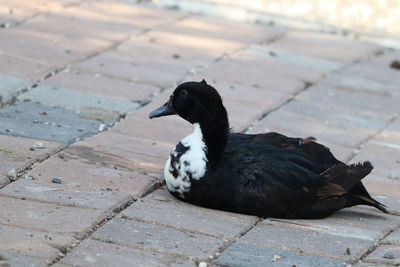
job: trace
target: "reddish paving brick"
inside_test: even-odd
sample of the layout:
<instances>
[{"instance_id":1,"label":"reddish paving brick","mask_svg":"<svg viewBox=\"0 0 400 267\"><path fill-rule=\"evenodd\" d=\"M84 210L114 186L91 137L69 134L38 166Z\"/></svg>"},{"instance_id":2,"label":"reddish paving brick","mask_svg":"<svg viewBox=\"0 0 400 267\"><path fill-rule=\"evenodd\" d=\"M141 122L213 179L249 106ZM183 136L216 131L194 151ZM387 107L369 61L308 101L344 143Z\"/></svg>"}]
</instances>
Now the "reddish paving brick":
<instances>
[{"instance_id":1,"label":"reddish paving brick","mask_svg":"<svg viewBox=\"0 0 400 267\"><path fill-rule=\"evenodd\" d=\"M366 77L358 76L344 72L339 73L332 73L323 80L322 79L321 84L329 86L343 89L348 90L354 92L358 92L368 94L372 97L378 96L383 97L399 98L400 96L397 85L381 83L370 78Z\"/></svg>"},{"instance_id":2,"label":"reddish paving brick","mask_svg":"<svg viewBox=\"0 0 400 267\"><path fill-rule=\"evenodd\" d=\"M343 125L347 127L352 127L367 131L376 132L382 130L386 127L390 120L381 119L359 114L358 112L347 111L340 109L333 109L329 106L324 103L320 104L319 102L300 100L295 99L283 107L279 110L289 112L307 117L318 119L322 121L326 121L334 124Z\"/></svg>"},{"instance_id":3,"label":"reddish paving brick","mask_svg":"<svg viewBox=\"0 0 400 267\"><path fill-rule=\"evenodd\" d=\"M64 184L45 183L32 180L21 179L1 189L0 190L0 195L8 196L18 198L23 198L33 200L39 200L43 202L60 204L64 205L85 207L104 210L114 210L130 200L129 195L121 192L115 192L104 190L87 190L74 186L62 185Z\"/></svg>"},{"instance_id":4,"label":"reddish paving brick","mask_svg":"<svg viewBox=\"0 0 400 267\"><path fill-rule=\"evenodd\" d=\"M134 197L138 197L152 188L155 184L160 183L158 179L153 177L144 175L134 171L128 171L119 169L112 160L107 161L107 155L97 154L92 151L88 150L82 159L68 153L64 153L54 156L37 166L27 174L32 175L35 180L50 183L53 178L60 178L63 184L71 186L75 186L82 189L87 188L97 190L104 190L108 188L114 191L118 191L127 193Z\"/></svg>"},{"instance_id":5,"label":"reddish paving brick","mask_svg":"<svg viewBox=\"0 0 400 267\"><path fill-rule=\"evenodd\" d=\"M277 73L291 77L302 81L314 83L318 82L324 75L326 73L322 70L318 70L309 68L305 66L298 65L279 60L272 57L271 58L258 55L254 55L247 53L246 54L247 50L243 51L243 52L233 56L235 58L260 69L260 70Z\"/></svg>"},{"instance_id":6,"label":"reddish paving brick","mask_svg":"<svg viewBox=\"0 0 400 267\"><path fill-rule=\"evenodd\" d=\"M102 133L88 138L84 141L78 142L67 149L66 152L67 152L85 159L87 153L90 158L93 154L97 155L105 161L117 166L133 171L137 170L150 171L159 171L164 169L165 162L168 157L171 150L171 146L167 144L159 143L155 141L146 139L141 139L123 135L115 132L104 132Z\"/></svg>"},{"instance_id":7,"label":"reddish paving brick","mask_svg":"<svg viewBox=\"0 0 400 267\"><path fill-rule=\"evenodd\" d=\"M170 149L171 151L178 142L183 138L192 132L192 126L181 118L177 116L170 116L151 120L146 116L136 116L133 111L132 115L128 115L126 119L116 125L112 130L113 131L126 135L139 138L144 138L158 142L166 143L170 145Z\"/></svg>"},{"instance_id":8,"label":"reddish paving brick","mask_svg":"<svg viewBox=\"0 0 400 267\"><path fill-rule=\"evenodd\" d=\"M5 197L0 197L0 209L3 213L0 217L0 223L12 226L20 226L26 228L41 230L60 233L82 233L86 231L106 217L106 214L98 210L94 210L82 208L61 206L53 204L35 202L31 201Z\"/></svg>"},{"instance_id":9,"label":"reddish paving brick","mask_svg":"<svg viewBox=\"0 0 400 267\"><path fill-rule=\"evenodd\" d=\"M161 44L178 46L184 49L188 47L200 50L212 58L219 57L227 53L231 53L244 47L251 43L255 43L272 39L283 33L273 28L263 27L258 27L254 25L247 25L214 18L203 18L190 17L183 20L179 21L157 30L150 31L143 36L148 39Z\"/></svg>"},{"instance_id":10,"label":"reddish paving brick","mask_svg":"<svg viewBox=\"0 0 400 267\"><path fill-rule=\"evenodd\" d=\"M24 59L8 55L0 55L0 73L14 76L30 80L38 80L44 76L52 71L52 67L46 64L40 63L33 60Z\"/></svg>"},{"instance_id":11,"label":"reddish paving brick","mask_svg":"<svg viewBox=\"0 0 400 267\"><path fill-rule=\"evenodd\" d=\"M222 238L231 239L250 228L257 220L256 217L208 209L188 204L177 200L167 192L165 188L156 191L142 199L134 203L122 212L124 217L149 222L154 222L162 225L171 226L175 228L179 228L185 231L209 235Z\"/></svg>"},{"instance_id":12,"label":"reddish paving brick","mask_svg":"<svg viewBox=\"0 0 400 267\"><path fill-rule=\"evenodd\" d=\"M78 59L83 58L107 47L111 45L111 42L98 39L83 38L73 40L60 36L56 34L44 31L38 31L32 28L28 22L15 28L13 27L2 30L0 37L1 46L0 51L6 54L16 55L36 60L44 64L59 65L63 65Z\"/></svg>"},{"instance_id":13,"label":"reddish paving brick","mask_svg":"<svg viewBox=\"0 0 400 267\"><path fill-rule=\"evenodd\" d=\"M167 87L184 78L189 70L199 65L203 65L209 63L212 59L206 56L206 52L199 49L194 49L190 47L184 48L172 45L163 45L146 40L143 38L136 38L126 42L115 50L106 52L76 65L77 68L87 70L94 73L106 74L146 83L162 87Z\"/></svg>"},{"instance_id":14,"label":"reddish paving brick","mask_svg":"<svg viewBox=\"0 0 400 267\"><path fill-rule=\"evenodd\" d=\"M366 209L356 208L351 208L349 209L345 209L335 213L327 218L319 220L291 220L271 219L274 221L279 221L297 225L314 228L325 233L338 236L349 237L367 240L377 240L385 236L389 232L400 226L400 217L386 214L379 212L373 212ZM267 218L266 223L270 222Z\"/></svg>"},{"instance_id":15,"label":"reddish paving brick","mask_svg":"<svg viewBox=\"0 0 400 267\"><path fill-rule=\"evenodd\" d=\"M155 223L145 223L126 219L114 218L93 234L92 238L98 239L122 245L141 248L145 250L153 250L165 253L183 255L198 258L207 258L224 245L224 241L222 239L184 231L180 229L176 229L169 227L160 226Z\"/></svg>"},{"instance_id":16,"label":"reddish paving brick","mask_svg":"<svg viewBox=\"0 0 400 267\"><path fill-rule=\"evenodd\" d=\"M223 102L229 115L230 121L230 125L233 129L233 131L238 132L242 131L249 126L263 115L263 110L252 105L248 104L238 101L227 99Z\"/></svg>"},{"instance_id":17,"label":"reddish paving brick","mask_svg":"<svg viewBox=\"0 0 400 267\"><path fill-rule=\"evenodd\" d=\"M370 193L375 194L391 196L400 198L400 179L391 178L374 173L373 173L369 175L362 181ZM373 164L374 166L374 162L372 162Z\"/></svg>"},{"instance_id":18,"label":"reddish paving brick","mask_svg":"<svg viewBox=\"0 0 400 267\"><path fill-rule=\"evenodd\" d=\"M142 101L151 97L151 95L159 91L159 88L153 86L135 83L127 80L115 79L101 75L94 75L87 73L82 73L78 71L69 70L58 73L45 81L45 82L57 87L62 87L87 93L104 95L105 96L130 101Z\"/></svg>"},{"instance_id":19,"label":"reddish paving brick","mask_svg":"<svg viewBox=\"0 0 400 267\"><path fill-rule=\"evenodd\" d=\"M390 119L398 112L398 100L387 96L382 96L374 95L374 101L371 101L371 95L365 93L339 89L328 86L321 85L317 85L309 88L295 97L299 99L312 101L312 103L322 103L332 108L333 110L342 109L353 111L373 117L380 117Z\"/></svg>"},{"instance_id":20,"label":"reddish paving brick","mask_svg":"<svg viewBox=\"0 0 400 267\"><path fill-rule=\"evenodd\" d=\"M396 180L400 180L400 162L399 158L400 152L400 146L396 145L388 144L372 140L362 148L360 153L355 156L352 162L357 162L364 161L368 160L372 162L374 166L373 172Z\"/></svg>"},{"instance_id":21,"label":"reddish paving brick","mask_svg":"<svg viewBox=\"0 0 400 267\"><path fill-rule=\"evenodd\" d=\"M289 77L269 70L261 71L258 66L254 66L251 61L248 61L240 59L226 59L218 62L205 69L205 70L196 74L197 79L204 77L212 85L222 81L227 82L239 88L244 85L260 88L260 90L266 90L276 92L294 93L299 91L305 87L304 83L297 79Z\"/></svg>"},{"instance_id":22,"label":"reddish paving brick","mask_svg":"<svg viewBox=\"0 0 400 267\"><path fill-rule=\"evenodd\" d=\"M263 42L273 39L284 34L284 32L273 27L260 26L225 20L224 19L207 17L196 17L192 16L160 29L164 32L173 33L178 33L184 37L191 36L197 36L205 38L212 38L231 41L248 44Z\"/></svg>"},{"instance_id":23,"label":"reddish paving brick","mask_svg":"<svg viewBox=\"0 0 400 267\"><path fill-rule=\"evenodd\" d=\"M255 123L254 126L250 132L252 133L274 131L287 135L287 133L295 133L295 136L313 136L323 143L326 141L330 143L333 143L350 147L355 147L361 143L369 137L370 133L353 127L345 127L345 126L323 121L316 119L299 115L294 113L284 112L279 110L279 111L270 113L263 119Z\"/></svg>"},{"instance_id":24,"label":"reddish paving brick","mask_svg":"<svg viewBox=\"0 0 400 267\"><path fill-rule=\"evenodd\" d=\"M40 161L62 149L65 145L53 142L17 137L2 135L0 135L0 185L8 181L9 180L4 178L7 176L12 169L14 169L16 174L22 171L34 163ZM35 145L43 148L39 149L34 149Z\"/></svg>"},{"instance_id":25,"label":"reddish paving brick","mask_svg":"<svg viewBox=\"0 0 400 267\"><path fill-rule=\"evenodd\" d=\"M364 260L366 262L385 264L392 264L396 266L398 266L399 263L400 265L400 247L398 246L383 245L381 246L380 246L366 257Z\"/></svg>"},{"instance_id":26,"label":"reddish paving brick","mask_svg":"<svg viewBox=\"0 0 400 267\"><path fill-rule=\"evenodd\" d=\"M284 37L275 42L271 43L272 47L289 50L294 52L307 54L346 63L350 63L360 58L383 50L382 48L376 45L352 40L337 36L325 34L306 32L293 32L295 31L289 33Z\"/></svg>"},{"instance_id":27,"label":"reddish paving brick","mask_svg":"<svg viewBox=\"0 0 400 267\"><path fill-rule=\"evenodd\" d=\"M77 240L71 236L49 233L27 229L4 225L0 225L0 251L6 251L23 255L28 256L38 257L50 260L58 256L61 248L65 248Z\"/></svg>"},{"instance_id":28,"label":"reddish paving brick","mask_svg":"<svg viewBox=\"0 0 400 267\"><path fill-rule=\"evenodd\" d=\"M225 103L225 100L232 100L240 103L249 104L262 110L268 110L276 107L285 101L293 95L291 93L279 92L272 90L268 90L255 85L254 86L245 84L238 85L220 80L216 81L210 81L209 84L215 88L219 92ZM204 78L200 75L198 75L193 79L199 81Z\"/></svg>"},{"instance_id":29,"label":"reddish paving brick","mask_svg":"<svg viewBox=\"0 0 400 267\"><path fill-rule=\"evenodd\" d=\"M120 266L147 266L151 267L155 266L159 267L164 266L169 266L173 267L178 266L196 266L193 262L184 258L174 255L162 254L151 251L140 250L135 248L130 248L110 243L103 242L90 239L86 239L60 261L61 264L69 264L75 266L80 266L80 265L97 267Z\"/></svg>"},{"instance_id":30,"label":"reddish paving brick","mask_svg":"<svg viewBox=\"0 0 400 267\"><path fill-rule=\"evenodd\" d=\"M257 225L239 239L240 241L258 245L284 249L294 251L301 251L302 253L311 254L319 256L332 257L347 260L355 260L362 256L367 251L368 247L374 244L374 240L369 240L330 234L320 229L281 223L268 223ZM350 254L345 251L350 248Z\"/></svg>"}]
</instances>

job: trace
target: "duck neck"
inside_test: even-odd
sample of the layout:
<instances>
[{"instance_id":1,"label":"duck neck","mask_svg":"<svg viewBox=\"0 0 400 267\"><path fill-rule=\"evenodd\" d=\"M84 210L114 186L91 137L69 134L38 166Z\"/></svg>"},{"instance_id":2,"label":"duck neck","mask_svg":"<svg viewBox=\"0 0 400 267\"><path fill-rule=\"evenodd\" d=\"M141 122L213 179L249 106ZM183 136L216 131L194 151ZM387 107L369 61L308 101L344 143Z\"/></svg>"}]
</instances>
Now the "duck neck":
<instances>
[{"instance_id":1,"label":"duck neck","mask_svg":"<svg viewBox=\"0 0 400 267\"><path fill-rule=\"evenodd\" d=\"M207 148L207 157L208 161L211 166L215 165L219 160L223 154L224 148L227 142L229 131L229 123L226 110L222 104L217 110L213 117L206 120L200 123L200 127L202 132L203 138Z\"/></svg>"}]
</instances>

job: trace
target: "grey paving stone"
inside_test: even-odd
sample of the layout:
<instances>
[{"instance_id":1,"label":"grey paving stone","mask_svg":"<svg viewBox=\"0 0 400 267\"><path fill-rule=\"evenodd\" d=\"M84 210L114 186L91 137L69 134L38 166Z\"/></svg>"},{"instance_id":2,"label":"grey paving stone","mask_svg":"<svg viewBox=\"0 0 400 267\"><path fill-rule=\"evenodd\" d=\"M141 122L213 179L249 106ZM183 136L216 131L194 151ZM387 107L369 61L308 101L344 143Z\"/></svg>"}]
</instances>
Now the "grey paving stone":
<instances>
[{"instance_id":1,"label":"grey paving stone","mask_svg":"<svg viewBox=\"0 0 400 267\"><path fill-rule=\"evenodd\" d=\"M57 88L46 84L42 84L37 87L19 96L18 99L23 100L29 100L33 102L39 102L45 105L64 108L70 110L76 111L82 118L94 119L108 121L117 119L121 116L125 115L128 111L133 110L139 107L139 104L122 100L110 98L104 96L91 94L63 88Z\"/></svg>"},{"instance_id":2,"label":"grey paving stone","mask_svg":"<svg viewBox=\"0 0 400 267\"><path fill-rule=\"evenodd\" d=\"M133 204L123 211L123 215L130 218L172 226L181 229L210 235L222 238L231 239L250 228L257 220L257 217L209 209L196 206L177 200L164 189L160 189Z\"/></svg>"},{"instance_id":3,"label":"grey paving stone","mask_svg":"<svg viewBox=\"0 0 400 267\"><path fill-rule=\"evenodd\" d=\"M0 251L0 266L3 267L32 267L47 266L47 264L51 262L44 259L43 259L32 257L25 256L13 253L2 251Z\"/></svg>"},{"instance_id":4,"label":"grey paving stone","mask_svg":"<svg viewBox=\"0 0 400 267\"><path fill-rule=\"evenodd\" d=\"M400 264L400 246L382 245L378 247L374 251L365 257L364 261L367 262L386 264L392 264L395 266L399 266Z\"/></svg>"},{"instance_id":5,"label":"grey paving stone","mask_svg":"<svg viewBox=\"0 0 400 267\"><path fill-rule=\"evenodd\" d=\"M214 263L218 266L241 267L250 267L269 266L280 267L303 266L311 266L315 267L319 266L324 267L335 267L346 266L348 263L344 261L336 259L317 256L300 253L274 248L253 245L241 242L236 242L223 251Z\"/></svg>"},{"instance_id":6,"label":"grey paving stone","mask_svg":"<svg viewBox=\"0 0 400 267\"><path fill-rule=\"evenodd\" d=\"M90 120L79 117L75 112L68 110L43 105L39 103L25 102L21 102L1 110L0 111L0 134L27 137L45 140L57 141L57 142L69 144L90 134L96 133L99 129L101 122L96 120Z\"/></svg>"},{"instance_id":7,"label":"grey paving stone","mask_svg":"<svg viewBox=\"0 0 400 267\"><path fill-rule=\"evenodd\" d=\"M112 210L131 199L127 193L103 190L92 190L82 189L78 187L68 186L63 184L45 183L32 180L20 179L19 180L1 189L0 190L0 195L10 196L14 197L40 200L46 202L93 208L104 210Z\"/></svg>"},{"instance_id":8,"label":"grey paving stone","mask_svg":"<svg viewBox=\"0 0 400 267\"><path fill-rule=\"evenodd\" d=\"M272 223L268 224L259 224L253 228L242 237L241 236L240 241L261 246L271 247L300 251L304 253L328 257L332 257L345 260L356 260L360 257L374 244L374 240L363 239L343 236L332 234L321 229L281 223ZM350 253L346 252L349 248Z\"/></svg>"},{"instance_id":9,"label":"grey paving stone","mask_svg":"<svg viewBox=\"0 0 400 267\"><path fill-rule=\"evenodd\" d=\"M81 243L64 258L59 262L62 264L70 264L76 266L99 267L107 267L111 266L116 267L124 267L129 266L148 267L181 266L195 266L194 262L184 258L179 257L175 255L162 254L151 251L147 251L131 248L110 243L107 243L90 239L86 239Z\"/></svg>"},{"instance_id":10,"label":"grey paving stone","mask_svg":"<svg viewBox=\"0 0 400 267\"><path fill-rule=\"evenodd\" d=\"M30 82L26 80L18 78L19 77L8 76L0 74L0 106L9 102L14 99L14 94L18 92L22 89L28 87L30 84Z\"/></svg>"},{"instance_id":11,"label":"grey paving stone","mask_svg":"<svg viewBox=\"0 0 400 267\"><path fill-rule=\"evenodd\" d=\"M140 247L146 250L155 250L163 253L176 254L194 257L197 258L207 258L224 245L223 239L208 236L189 232L179 229L175 229L170 227L160 226L155 223L145 223L126 219L114 218L95 232L92 236L93 238L128 246L135 247Z\"/></svg>"},{"instance_id":12,"label":"grey paving stone","mask_svg":"<svg viewBox=\"0 0 400 267\"><path fill-rule=\"evenodd\" d=\"M294 220L272 219L273 221L284 222L289 224L300 225L317 229L325 233L345 237L349 237L367 240L377 240L392 230L393 230L400 226L400 217L385 214L361 208L350 208L348 209L344 209L331 215L330 217L319 220L314 220L298 219ZM265 221L269 223L269 218Z\"/></svg>"},{"instance_id":13,"label":"grey paving stone","mask_svg":"<svg viewBox=\"0 0 400 267\"><path fill-rule=\"evenodd\" d=\"M6 251L23 255L43 258L51 261L53 258L57 257L60 252L60 248L63 248L77 241L73 236L50 233L28 229L4 225L0 225L0 251Z\"/></svg>"},{"instance_id":14,"label":"grey paving stone","mask_svg":"<svg viewBox=\"0 0 400 267\"><path fill-rule=\"evenodd\" d=\"M327 59L325 59L308 55L291 52L287 50L272 47L268 46L258 45L253 45L244 51L244 53L254 54L255 55L274 59L306 67L320 71L330 72L342 68L343 64L339 62Z\"/></svg>"},{"instance_id":15,"label":"grey paving stone","mask_svg":"<svg viewBox=\"0 0 400 267\"><path fill-rule=\"evenodd\" d=\"M397 229L386 237L381 241L382 244L395 245L399 246L400 244L400 229Z\"/></svg>"}]
</instances>

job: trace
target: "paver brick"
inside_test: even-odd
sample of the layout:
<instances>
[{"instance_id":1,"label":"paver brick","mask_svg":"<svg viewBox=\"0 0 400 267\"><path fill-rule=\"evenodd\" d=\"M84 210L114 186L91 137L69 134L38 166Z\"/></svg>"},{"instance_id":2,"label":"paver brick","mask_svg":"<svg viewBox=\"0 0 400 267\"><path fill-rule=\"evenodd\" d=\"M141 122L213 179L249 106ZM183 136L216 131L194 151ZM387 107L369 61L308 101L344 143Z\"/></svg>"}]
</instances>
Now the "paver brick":
<instances>
[{"instance_id":1,"label":"paver brick","mask_svg":"<svg viewBox=\"0 0 400 267\"><path fill-rule=\"evenodd\" d=\"M271 219L274 221L282 221L291 224L314 228L325 233L348 238L355 238L373 241L383 237L386 234L392 230L396 229L400 224L400 218L396 216L384 214L380 212L370 211L366 209L356 208L349 209L345 209L335 213L327 218L319 220L308 220L304 219L296 220L291 220ZM265 222L269 223L269 218Z\"/></svg>"},{"instance_id":2,"label":"paver brick","mask_svg":"<svg viewBox=\"0 0 400 267\"><path fill-rule=\"evenodd\" d=\"M400 180L400 162L399 158L400 152L400 146L398 146L372 140L365 145L362 149L360 153L353 158L352 162L358 162L368 160L372 162L374 166L373 172L396 180Z\"/></svg>"},{"instance_id":3,"label":"paver brick","mask_svg":"<svg viewBox=\"0 0 400 267\"><path fill-rule=\"evenodd\" d=\"M379 117L391 119L395 114L399 112L398 100L384 95L374 95L374 101L371 101L371 95L366 93L354 91L345 90L323 85L317 85L309 88L307 90L296 96L297 99L307 100L312 101L312 103L322 103L332 108L333 110L342 109L353 111L373 117Z\"/></svg>"},{"instance_id":4,"label":"paver brick","mask_svg":"<svg viewBox=\"0 0 400 267\"><path fill-rule=\"evenodd\" d=\"M335 71L343 67L344 64L336 61L303 54L295 53L287 50L275 48L267 45L252 45L250 48L243 51L246 54L251 54L255 56L260 56L264 58L272 59L276 62L284 62L307 68L321 74L330 72ZM300 67L296 70L300 71Z\"/></svg>"},{"instance_id":5,"label":"paver brick","mask_svg":"<svg viewBox=\"0 0 400 267\"><path fill-rule=\"evenodd\" d=\"M138 138L153 140L157 142L165 143L170 145L171 152L174 147L182 138L186 136L192 132L192 128L189 123L185 121L181 118L177 116L170 116L157 119L150 120L147 116L142 116L136 115L134 111L133 113L128 115L123 121L119 123L111 130L121 134Z\"/></svg>"},{"instance_id":6,"label":"paver brick","mask_svg":"<svg viewBox=\"0 0 400 267\"><path fill-rule=\"evenodd\" d=\"M188 204L177 200L164 189L160 189L152 193L141 200L134 203L121 213L124 217L149 222L154 222L163 225L171 226L180 229L222 238L231 239L248 229L257 221L256 217L220 211L203 208Z\"/></svg>"},{"instance_id":7,"label":"paver brick","mask_svg":"<svg viewBox=\"0 0 400 267\"><path fill-rule=\"evenodd\" d=\"M114 191L118 191L127 193L133 197L139 197L159 183L159 179L151 176L146 176L135 171L130 171L122 170L117 166L111 164L118 164L118 162L107 162L106 155L92 153L92 151L86 151L85 157L81 158L68 153L63 152L50 158L37 166L32 170L28 172L28 176L32 175L35 180L50 183L53 178L60 178L63 184L83 189L106 190L108 188Z\"/></svg>"},{"instance_id":8,"label":"paver brick","mask_svg":"<svg viewBox=\"0 0 400 267\"><path fill-rule=\"evenodd\" d=\"M19 228L5 225L0 225L0 251L7 251L11 253L15 253L31 257L39 257L50 261L59 255L61 249L68 246L77 240L71 236L49 233L28 229ZM1 266L1 259L0 262L0 267Z\"/></svg>"},{"instance_id":9,"label":"paver brick","mask_svg":"<svg viewBox=\"0 0 400 267\"><path fill-rule=\"evenodd\" d=\"M151 267L155 266L160 267L165 266L169 266L173 267L178 266L196 266L193 262L187 259L179 257L175 255L168 255L157 253L152 251L148 251L131 248L110 243L103 242L90 239L86 239L81 243L71 252L66 255L60 262L62 264L80 265L98 267L103 267L114 266L118 267L129 266L146 266Z\"/></svg>"},{"instance_id":10,"label":"paver brick","mask_svg":"<svg viewBox=\"0 0 400 267\"><path fill-rule=\"evenodd\" d=\"M330 257L346 260L356 260L364 254L370 246L374 245L374 240L363 239L331 234L317 228L309 228L301 226L279 223L265 223L256 226L239 239L240 241L260 246L264 246L294 251L300 251L303 253L319 256ZM349 249L351 253L347 253Z\"/></svg>"},{"instance_id":11,"label":"paver brick","mask_svg":"<svg viewBox=\"0 0 400 267\"><path fill-rule=\"evenodd\" d=\"M128 246L138 247L147 250L153 250L165 253L183 255L198 258L207 258L225 244L223 240L218 238L184 231L185 230L168 227L160 226L155 223L145 223L136 221L117 218L114 218L94 233L93 238Z\"/></svg>"},{"instance_id":12,"label":"paver brick","mask_svg":"<svg viewBox=\"0 0 400 267\"><path fill-rule=\"evenodd\" d=\"M16 76L28 80L36 81L49 73L53 72L53 67L47 64L34 61L34 60L23 59L16 56L12 56L8 55L0 54L0 73L15 77Z\"/></svg>"},{"instance_id":13,"label":"paver brick","mask_svg":"<svg viewBox=\"0 0 400 267\"><path fill-rule=\"evenodd\" d=\"M89 38L83 38L72 40L56 34L44 31L37 31L31 27L29 22L18 26L1 30L0 41L1 45L0 50L3 54L16 55L30 59L32 59L44 64L48 64L54 66L64 66L64 65L86 57L102 50L112 45L112 43L104 40Z\"/></svg>"},{"instance_id":14,"label":"paver brick","mask_svg":"<svg viewBox=\"0 0 400 267\"><path fill-rule=\"evenodd\" d=\"M400 198L400 179L397 179L384 176L374 173L373 173L369 175L364 179L363 178L363 183L366 187L370 193L375 194L390 196L396 197Z\"/></svg>"},{"instance_id":15,"label":"paver brick","mask_svg":"<svg viewBox=\"0 0 400 267\"><path fill-rule=\"evenodd\" d=\"M23 89L28 87L32 83L31 82L17 77L2 75L0 73L0 106L8 103L15 99L15 94L19 92Z\"/></svg>"},{"instance_id":16,"label":"paver brick","mask_svg":"<svg viewBox=\"0 0 400 267\"><path fill-rule=\"evenodd\" d=\"M392 264L396 266L398 266L399 263L400 265L400 247L398 246L382 245L378 247L363 260L366 262L378 263L385 264Z\"/></svg>"},{"instance_id":17,"label":"paver brick","mask_svg":"<svg viewBox=\"0 0 400 267\"><path fill-rule=\"evenodd\" d=\"M324 34L308 32L298 32L292 31L282 38L270 44L273 47L287 50L301 54L306 54L314 56L346 63L350 63L360 58L381 51L383 49L376 45L348 39L328 34Z\"/></svg>"},{"instance_id":18,"label":"paver brick","mask_svg":"<svg viewBox=\"0 0 400 267\"><path fill-rule=\"evenodd\" d=\"M60 233L81 233L86 231L107 216L102 211L75 207L60 206L54 204L34 202L33 201L4 197L0 197L0 207L1 213L0 220L0 224L4 224L12 226L18 226L26 228L41 230Z\"/></svg>"},{"instance_id":19,"label":"paver brick","mask_svg":"<svg viewBox=\"0 0 400 267\"><path fill-rule=\"evenodd\" d=\"M23 199L21 198L36 200L49 203L54 203L62 205L77 206L105 210L113 210L129 200L129 195L124 193L104 190L89 190L72 186L64 185L62 184L46 183L25 179L21 179L1 189L0 190L0 195L8 196Z\"/></svg>"},{"instance_id":20,"label":"paver brick","mask_svg":"<svg viewBox=\"0 0 400 267\"><path fill-rule=\"evenodd\" d=\"M46 141L41 141L33 139L22 138L3 135L0 135L0 187L4 184L9 182L7 176L13 168L15 170L15 174L17 174L37 161L42 160L64 147L62 144ZM38 145L40 142L40 149L34 149L35 145Z\"/></svg>"},{"instance_id":21,"label":"paver brick","mask_svg":"<svg viewBox=\"0 0 400 267\"><path fill-rule=\"evenodd\" d=\"M124 43L115 50L104 52L97 56L93 57L74 66L76 68L81 69L95 73L105 74L153 85L165 88L170 86L177 81L181 80L187 75L188 71L197 66L206 64L211 61L210 57L205 57L205 52L199 49L194 49L190 47L180 47L172 45L163 45L140 38L135 38ZM153 56L157 53L157 57Z\"/></svg>"},{"instance_id":22,"label":"paver brick","mask_svg":"<svg viewBox=\"0 0 400 267\"><path fill-rule=\"evenodd\" d=\"M289 93L276 91L272 90L267 90L258 86L254 85L240 84L239 85L223 81L222 79L217 81L210 81L209 84L215 88L219 93L223 99L225 104L225 100L233 100L237 102L251 105L260 109L264 111L272 109L276 107L284 102L294 94ZM200 75L196 75L194 79L195 80L199 81L204 78ZM230 112L228 112L229 117L233 119ZM230 111L234 112L234 108Z\"/></svg>"},{"instance_id":23,"label":"paver brick","mask_svg":"<svg viewBox=\"0 0 400 267\"><path fill-rule=\"evenodd\" d=\"M50 263L49 261L44 259L32 257L25 256L17 254L4 251L0 251L0 266L9 267L9 266L16 267L30 267L45 266Z\"/></svg>"},{"instance_id":24,"label":"paver brick","mask_svg":"<svg viewBox=\"0 0 400 267\"><path fill-rule=\"evenodd\" d=\"M263 119L255 123L250 133L276 131L286 135L286 132L290 133L294 133L298 136L313 136L323 143L325 141L350 147L355 147L361 143L369 137L370 133L363 130L352 128L354 127L347 127L329 122L323 121L313 118L302 116L298 114L291 113L278 110L269 114Z\"/></svg>"},{"instance_id":25,"label":"paver brick","mask_svg":"<svg viewBox=\"0 0 400 267\"><path fill-rule=\"evenodd\" d=\"M223 251L221 255L214 262L216 266L247 267L269 266L273 267L296 266L335 267L346 266L348 262L336 259L310 255L274 248L254 245L241 242L236 242Z\"/></svg>"},{"instance_id":26,"label":"paver brick","mask_svg":"<svg viewBox=\"0 0 400 267\"><path fill-rule=\"evenodd\" d=\"M60 72L46 80L46 83L53 85L55 87L61 87L86 93L97 95L101 95L126 101L142 101L150 98L152 95L160 90L159 88L153 86L135 83L127 80L115 79L102 75L96 75L68 69L68 71Z\"/></svg>"},{"instance_id":27,"label":"paver brick","mask_svg":"<svg viewBox=\"0 0 400 267\"><path fill-rule=\"evenodd\" d=\"M39 102L45 105L63 108L68 110L72 110L78 113L81 118L92 119L106 121L106 122L118 119L129 111L138 108L139 104L112 98L105 97L100 95L96 95L63 88L57 88L46 84L42 84L37 87L19 96L18 99L26 101L27 100L34 102Z\"/></svg>"},{"instance_id":28,"label":"paver brick","mask_svg":"<svg viewBox=\"0 0 400 267\"><path fill-rule=\"evenodd\" d=\"M102 122L95 120L80 118L76 112L59 108L43 105L39 103L25 102L20 102L16 104L0 110L0 122L2 126L0 129L0 134L19 136L54 141L67 144L72 143L88 135L99 131Z\"/></svg>"},{"instance_id":29,"label":"paver brick","mask_svg":"<svg viewBox=\"0 0 400 267\"><path fill-rule=\"evenodd\" d=\"M371 117L364 115L359 114L356 112L348 111L340 109L333 109L329 106L325 104L321 104L317 102L304 100L299 100L295 99L280 109L282 111L289 112L307 117L309 117L348 127L352 127L357 128L368 131L377 132L384 129L390 121Z\"/></svg>"},{"instance_id":30,"label":"paver brick","mask_svg":"<svg viewBox=\"0 0 400 267\"><path fill-rule=\"evenodd\" d=\"M379 143L383 143L391 147L397 147L397 145L400 145L400 117L399 117L391 123L386 129L374 138L374 142Z\"/></svg>"},{"instance_id":31,"label":"paver brick","mask_svg":"<svg viewBox=\"0 0 400 267\"><path fill-rule=\"evenodd\" d=\"M400 95L397 85L385 84L379 82L367 77L363 77L345 73L332 73L323 80L322 79L321 84L338 88L350 90L350 91L366 93L383 97L385 96L399 99Z\"/></svg>"},{"instance_id":32,"label":"paver brick","mask_svg":"<svg viewBox=\"0 0 400 267\"><path fill-rule=\"evenodd\" d=\"M220 61L212 65L200 72L196 74L197 80L202 77L206 78L207 82L212 85L222 81L227 82L239 88L242 85L257 87L261 90L270 90L274 92L296 93L303 89L305 85L302 81L270 70L260 71L259 66L253 64L253 62L241 59L235 59L232 58ZM236 74L240 73L240 75Z\"/></svg>"},{"instance_id":33,"label":"paver brick","mask_svg":"<svg viewBox=\"0 0 400 267\"><path fill-rule=\"evenodd\" d=\"M381 241L380 243L382 244L391 245L399 246L400 244L400 229L398 229L391 233L382 240Z\"/></svg>"},{"instance_id":34,"label":"paver brick","mask_svg":"<svg viewBox=\"0 0 400 267\"><path fill-rule=\"evenodd\" d=\"M120 168L132 171L139 170L146 172L158 172L164 169L165 162L168 157L171 150L171 146L166 144L156 142L151 140L141 139L123 135L115 132L103 132L103 133L79 142L73 145L66 150L69 153L78 156L82 158L91 157L98 155L102 161L109 165L111 164Z\"/></svg>"}]
</instances>

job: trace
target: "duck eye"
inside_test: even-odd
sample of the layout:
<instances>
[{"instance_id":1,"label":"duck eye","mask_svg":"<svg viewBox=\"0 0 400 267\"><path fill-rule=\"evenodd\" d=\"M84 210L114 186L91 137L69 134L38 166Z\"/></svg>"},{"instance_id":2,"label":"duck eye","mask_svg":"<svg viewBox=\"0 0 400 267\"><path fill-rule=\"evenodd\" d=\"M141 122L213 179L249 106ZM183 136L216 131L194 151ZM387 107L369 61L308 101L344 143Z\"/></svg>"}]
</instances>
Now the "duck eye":
<instances>
[{"instance_id":1,"label":"duck eye","mask_svg":"<svg viewBox=\"0 0 400 267\"><path fill-rule=\"evenodd\" d=\"M182 97L186 97L188 95L188 91L184 89L182 89L179 93L180 96Z\"/></svg>"}]
</instances>

